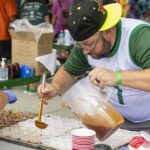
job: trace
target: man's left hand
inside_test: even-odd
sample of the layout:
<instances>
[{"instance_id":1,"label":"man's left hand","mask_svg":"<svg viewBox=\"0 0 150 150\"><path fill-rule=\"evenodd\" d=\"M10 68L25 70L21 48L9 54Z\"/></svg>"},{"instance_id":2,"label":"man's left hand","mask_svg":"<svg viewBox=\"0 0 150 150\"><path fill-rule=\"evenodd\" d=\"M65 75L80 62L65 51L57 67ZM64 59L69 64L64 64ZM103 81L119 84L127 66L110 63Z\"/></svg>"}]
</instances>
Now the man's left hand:
<instances>
[{"instance_id":1,"label":"man's left hand","mask_svg":"<svg viewBox=\"0 0 150 150\"><path fill-rule=\"evenodd\" d=\"M89 78L92 83L97 86L101 89L102 89L106 86L115 86L117 83L117 79L116 72L114 71L109 70L99 67L98 67L94 69L89 73Z\"/></svg>"}]
</instances>

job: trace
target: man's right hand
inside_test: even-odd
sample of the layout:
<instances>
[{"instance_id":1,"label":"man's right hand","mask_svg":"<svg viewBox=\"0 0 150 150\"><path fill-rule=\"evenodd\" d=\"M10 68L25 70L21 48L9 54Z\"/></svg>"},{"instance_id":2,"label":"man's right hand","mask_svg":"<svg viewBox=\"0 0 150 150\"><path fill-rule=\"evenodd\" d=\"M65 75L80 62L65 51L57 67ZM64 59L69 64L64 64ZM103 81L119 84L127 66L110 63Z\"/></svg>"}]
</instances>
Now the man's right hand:
<instances>
[{"instance_id":1,"label":"man's right hand","mask_svg":"<svg viewBox=\"0 0 150 150\"><path fill-rule=\"evenodd\" d=\"M42 90L42 84L39 85L38 90L38 97L41 98L44 94L44 104L48 104L48 100L49 100L58 95L59 93L58 94L58 89L55 85L47 83L45 83L45 87L43 91Z\"/></svg>"}]
</instances>

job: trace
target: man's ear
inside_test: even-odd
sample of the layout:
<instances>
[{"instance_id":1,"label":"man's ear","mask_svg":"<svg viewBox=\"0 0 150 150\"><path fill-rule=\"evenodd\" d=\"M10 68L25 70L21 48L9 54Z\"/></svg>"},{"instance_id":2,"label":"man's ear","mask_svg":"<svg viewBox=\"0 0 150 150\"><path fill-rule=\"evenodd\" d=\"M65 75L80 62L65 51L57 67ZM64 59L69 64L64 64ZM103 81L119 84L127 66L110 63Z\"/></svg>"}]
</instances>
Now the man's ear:
<instances>
[{"instance_id":1,"label":"man's ear","mask_svg":"<svg viewBox=\"0 0 150 150\"><path fill-rule=\"evenodd\" d=\"M111 28L104 31L104 32L107 39L110 40L112 39L114 33L113 28Z\"/></svg>"}]
</instances>

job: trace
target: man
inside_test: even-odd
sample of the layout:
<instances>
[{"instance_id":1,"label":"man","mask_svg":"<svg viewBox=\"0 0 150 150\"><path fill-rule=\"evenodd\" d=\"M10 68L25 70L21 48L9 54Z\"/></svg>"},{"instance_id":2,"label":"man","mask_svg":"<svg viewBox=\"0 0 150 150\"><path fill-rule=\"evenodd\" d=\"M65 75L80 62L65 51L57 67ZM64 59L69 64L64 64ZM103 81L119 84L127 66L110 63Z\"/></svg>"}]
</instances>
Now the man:
<instances>
[{"instance_id":1,"label":"man","mask_svg":"<svg viewBox=\"0 0 150 150\"><path fill-rule=\"evenodd\" d=\"M89 78L94 85L98 86L101 90L106 86L110 86L114 88L114 92L109 101L114 107L123 117L131 122L138 123L145 122L150 120L150 85L150 45L149 41L150 37L150 25L145 22L138 20L126 18L121 18L121 14L122 14L120 5L116 3L103 6L103 5L95 0L86 0L80 2L73 8L68 21L68 28L72 36L77 42L78 44L74 46L69 57L66 62L59 70L54 77L51 84L46 84L46 87L43 92L45 99L44 103L48 104L48 100L61 93L65 91L72 86L73 82L77 80L79 76L83 74L92 67L93 69L89 74ZM41 96L41 85L39 85L38 92L39 96ZM146 125L149 127L149 124ZM124 128L128 128L127 126Z\"/></svg>"},{"instance_id":2,"label":"man","mask_svg":"<svg viewBox=\"0 0 150 150\"><path fill-rule=\"evenodd\" d=\"M11 40L10 35L8 30L9 24L15 20L16 18L17 13L16 9L15 2L14 0L0 0L0 62L2 57L6 58L10 60L11 58Z\"/></svg>"},{"instance_id":3,"label":"man","mask_svg":"<svg viewBox=\"0 0 150 150\"><path fill-rule=\"evenodd\" d=\"M7 103L11 104L15 102L17 99L16 95L12 92L8 90L4 91L0 91L0 111L3 107L4 108Z\"/></svg>"},{"instance_id":4,"label":"man","mask_svg":"<svg viewBox=\"0 0 150 150\"><path fill-rule=\"evenodd\" d=\"M137 9L138 17L142 20L144 20L150 23L150 0L138 0L137 3Z\"/></svg>"}]
</instances>

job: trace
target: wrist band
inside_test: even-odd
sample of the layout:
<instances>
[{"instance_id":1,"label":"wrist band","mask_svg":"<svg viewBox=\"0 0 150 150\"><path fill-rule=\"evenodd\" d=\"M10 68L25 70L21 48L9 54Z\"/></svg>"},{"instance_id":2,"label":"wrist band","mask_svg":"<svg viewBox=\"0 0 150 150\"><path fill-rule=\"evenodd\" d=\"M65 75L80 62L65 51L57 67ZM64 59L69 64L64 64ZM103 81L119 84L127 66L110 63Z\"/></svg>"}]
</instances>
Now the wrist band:
<instances>
[{"instance_id":1,"label":"wrist band","mask_svg":"<svg viewBox=\"0 0 150 150\"><path fill-rule=\"evenodd\" d=\"M121 84L122 81L121 74L118 70L116 73L117 77L117 84Z\"/></svg>"}]
</instances>

